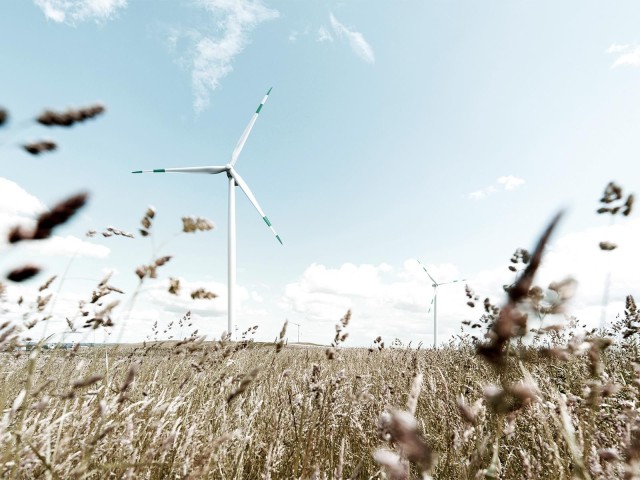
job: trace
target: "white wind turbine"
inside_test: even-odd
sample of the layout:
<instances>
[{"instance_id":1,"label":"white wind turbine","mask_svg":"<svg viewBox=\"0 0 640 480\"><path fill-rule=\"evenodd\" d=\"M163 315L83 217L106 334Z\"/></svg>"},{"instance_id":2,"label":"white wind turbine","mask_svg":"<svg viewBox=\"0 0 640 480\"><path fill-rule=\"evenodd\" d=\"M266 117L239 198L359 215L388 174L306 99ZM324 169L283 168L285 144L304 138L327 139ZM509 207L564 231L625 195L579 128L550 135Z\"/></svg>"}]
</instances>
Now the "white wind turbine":
<instances>
[{"instance_id":1,"label":"white wind turbine","mask_svg":"<svg viewBox=\"0 0 640 480\"><path fill-rule=\"evenodd\" d=\"M289 322L291 323L296 326L297 326L297 342L299 345L300 341L300 328L301 324L293 322Z\"/></svg>"},{"instance_id":2,"label":"white wind turbine","mask_svg":"<svg viewBox=\"0 0 640 480\"><path fill-rule=\"evenodd\" d=\"M425 272L433 283L432 285L433 289L433 297L428 311L428 315L433 307L434 314L434 328L433 332L434 338L434 344L433 342L434 349L437 348L437 295L439 286L444 285L466 281L466 279L460 279L447 282L438 283L429 273L424 265L418 260L416 260L422 267Z\"/></svg>"},{"instance_id":3,"label":"white wind turbine","mask_svg":"<svg viewBox=\"0 0 640 480\"><path fill-rule=\"evenodd\" d=\"M166 168L150 170L139 170L131 173L186 173L215 174L226 173L228 180L228 332L232 333L235 320L235 295L236 273L236 233L235 210L235 186L240 187L250 201L281 244L284 243L274 229L271 223L261 208L247 184L234 168L236 162L257 119L260 112L267 100L271 87L262 100L236 145L232 153L230 162L223 166L210 166L175 168Z\"/></svg>"}]
</instances>

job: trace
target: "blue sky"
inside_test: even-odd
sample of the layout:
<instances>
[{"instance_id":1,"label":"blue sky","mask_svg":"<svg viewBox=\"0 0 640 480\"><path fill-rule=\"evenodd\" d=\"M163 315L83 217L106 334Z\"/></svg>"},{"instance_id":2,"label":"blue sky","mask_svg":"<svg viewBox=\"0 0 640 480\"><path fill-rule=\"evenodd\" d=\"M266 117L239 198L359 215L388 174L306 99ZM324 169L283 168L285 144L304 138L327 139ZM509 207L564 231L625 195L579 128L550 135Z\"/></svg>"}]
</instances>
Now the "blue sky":
<instances>
[{"instance_id":1,"label":"blue sky","mask_svg":"<svg viewBox=\"0 0 640 480\"><path fill-rule=\"evenodd\" d=\"M176 255L155 283L137 300L122 338L142 339L153 321L168 322L191 304L164 294L168 275L215 289L222 298L192 305L202 333L218 334L225 328L226 242L226 179L222 176L130 175L134 169L224 164L266 89L274 89L236 166L285 241L284 248L275 241L245 197L238 193L238 284L243 290L238 326L260 325L261 338L272 339L285 318L303 322L302 340L329 342L333 325L349 306L354 309L353 344L368 344L376 335L430 343L429 284L410 260L418 257L445 280L465 276L479 293L499 298L499 286L509 280L505 264L515 247L531 247L540 229L560 206L570 210L559 232L555 267L548 265L548 278L571 273L579 278L582 293L575 310L584 317L599 317L603 276L619 262L621 270L629 263L635 220L620 223L621 249L603 257L595 242L606 222L594 214L601 191L609 180L618 180L627 191L638 191L640 40L637 2L467 2L347 2L71 0L8 1L1 6L0 27L8 41L0 43L3 73L0 77L0 104L12 113L12 122L0 131L2 177L48 205L77 190L91 191L91 203L80 216L58 233L94 244L72 262L56 313L88 293L106 269L115 269L113 283L132 292L137 282L132 269L149 258L153 247L149 239L84 238L84 231L112 226L134 232L148 204L156 206L155 242L172 239L160 253ZM61 109L97 102L107 105L106 115L68 130L45 129L27 121L46 107ZM472 317L460 287L439 296L443 339L455 332L462 318ZM5 270L38 253L50 274L63 272L69 260L62 251L24 248L4 252L0 264ZM613 270L612 314L640 283L631 272ZM174 237L183 215L205 216L217 224L213 232ZM25 140L51 138L61 145L56 152L33 158L18 148ZM14 221L19 196L2 200Z\"/></svg>"}]
</instances>

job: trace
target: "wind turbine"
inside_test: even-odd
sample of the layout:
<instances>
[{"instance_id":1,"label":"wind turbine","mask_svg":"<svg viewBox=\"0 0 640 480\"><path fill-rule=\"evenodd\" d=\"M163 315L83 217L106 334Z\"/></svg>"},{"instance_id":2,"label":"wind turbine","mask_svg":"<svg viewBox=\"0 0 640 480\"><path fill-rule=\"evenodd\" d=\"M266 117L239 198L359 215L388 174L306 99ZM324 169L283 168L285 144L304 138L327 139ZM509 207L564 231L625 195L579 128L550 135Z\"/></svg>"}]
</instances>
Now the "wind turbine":
<instances>
[{"instance_id":1,"label":"wind turbine","mask_svg":"<svg viewBox=\"0 0 640 480\"><path fill-rule=\"evenodd\" d=\"M300 341L300 326L302 326L298 323L292 322L289 323L291 323L296 326L297 326L297 342L299 345Z\"/></svg>"},{"instance_id":2,"label":"wind turbine","mask_svg":"<svg viewBox=\"0 0 640 480\"><path fill-rule=\"evenodd\" d=\"M232 334L235 320L235 294L236 272L236 232L235 209L235 187L238 186L243 191L277 239L282 244L282 240L278 235L247 184L237 172L234 167L260 112L267 100L272 89L270 88L264 97L238 141L231 155L230 162L223 166L209 166L174 168L165 168L150 170L138 170L131 173L184 173L215 174L226 173L228 180L228 326L227 333Z\"/></svg>"},{"instance_id":3,"label":"wind turbine","mask_svg":"<svg viewBox=\"0 0 640 480\"><path fill-rule=\"evenodd\" d=\"M433 342L434 349L437 348L437 295L439 286L444 285L456 283L466 281L466 279L460 279L447 282L438 283L429 273L424 265L418 260L417 261L420 265L433 283L432 285L433 289L433 297L428 311L428 315L433 307L434 314L434 344Z\"/></svg>"}]
</instances>

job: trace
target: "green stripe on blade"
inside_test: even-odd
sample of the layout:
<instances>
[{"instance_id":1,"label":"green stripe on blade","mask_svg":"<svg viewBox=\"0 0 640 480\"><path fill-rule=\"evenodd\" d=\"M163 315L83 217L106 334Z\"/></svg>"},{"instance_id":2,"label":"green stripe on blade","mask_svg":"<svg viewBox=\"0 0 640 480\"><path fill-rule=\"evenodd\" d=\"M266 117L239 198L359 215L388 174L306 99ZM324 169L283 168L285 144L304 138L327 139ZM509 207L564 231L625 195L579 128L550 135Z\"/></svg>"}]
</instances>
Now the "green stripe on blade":
<instances>
[{"instance_id":1,"label":"green stripe on blade","mask_svg":"<svg viewBox=\"0 0 640 480\"><path fill-rule=\"evenodd\" d=\"M139 174L144 172L141 170L137 170L139 171L132 171L131 173L135 174Z\"/></svg>"},{"instance_id":2,"label":"green stripe on blade","mask_svg":"<svg viewBox=\"0 0 640 480\"><path fill-rule=\"evenodd\" d=\"M277 240L279 241L282 246L283 244L283 243L280 237L278 236L280 235L276 235Z\"/></svg>"},{"instance_id":3,"label":"green stripe on blade","mask_svg":"<svg viewBox=\"0 0 640 480\"><path fill-rule=\"evenodd\" d=\"M267 93L268 96L272 90L273 86L272 88L271 86Z\"/></svg>"},{"instance_id":4,"label":"green stripe on blade","mask_svg":"<svg viewBox=\"0 0 640 480\"><path fill-rule=\"evenodd\" d=\"M256 111L256 114L259 114L261 110L261 109L263 106L263 104L260 104Z\"/></svg>"},{"instance_id":5,"label":"green stripe on blade","mask_svg":"<svg viewBox=\"0 0 640 480\"><path fill-rule=\"evenodd\" d=\"M165 169L155 169L154 168L153 173L165 173Z\"/></svg>"},{"instance_id":6,"label":"green stripe on blade","mask_svg":"<svg viewBox=\"0 0 640 480\"><path fill-rule=\"evenodd\" d=\"M264 215L263 219L268 226L271 227L271 223L267 217L265 216Z\"/></svg>"}]
</instances>

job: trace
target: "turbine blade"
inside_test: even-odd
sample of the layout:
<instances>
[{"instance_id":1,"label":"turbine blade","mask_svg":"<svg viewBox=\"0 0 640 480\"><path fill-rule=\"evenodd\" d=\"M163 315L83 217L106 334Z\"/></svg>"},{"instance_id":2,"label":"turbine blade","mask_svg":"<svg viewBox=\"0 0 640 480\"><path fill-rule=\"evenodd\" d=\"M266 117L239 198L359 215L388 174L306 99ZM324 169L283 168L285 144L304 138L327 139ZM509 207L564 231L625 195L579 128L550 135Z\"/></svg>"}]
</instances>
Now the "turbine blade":
<instances>
[{"instance_id":1,"label":"turbine blade","mask_svg":"<svg viewBox=\"0 0 640 480\"><path fill-rule=\"evenodd\" d=\"M428 314L430 314L431 310L432 310L435 298L435 294L434 297L433 296L428 310Z\"/></svg>"},{"instance_id":2,"label":"turbine blade","mask_svg":"<svg viewBox=\"0 0 640 480\"><path fill-rule=\"evenodd\" d=\"M221 173L227 170L227 167L223 166L205 166L201 167L194 167L172 168L167 168L148 170L140 170L134 171L131 173L191 173L214 174Z\"/></svg>"},{"instance_id":3,"label":"turbine blade","mask_svg":"<svg viewBox=\"0 0 640 480\"><path fill-rule=\"evenodd\" d=\"M236 162L241 152L252 129L257 119L260 112L267 100L272 89L271 87L263 98L261 102L244 131L237 143L232 153L230 164L232 167Z\"/></svg>"},{"instance_id":4,"label":"turbine blade","mask_svg":"<svg viewBox=\"0 0 640 480\"><path fill-rule=\"evenodd\" d=\"M416 260L422 267L423 269L432 281L434 284L438 284L429 273L424 265L418 260Z\"/></svg>"},{"instance_id":5,"label":"turbine blade","mask_svg":"<svg viewBox=\"0 0 640 480\"><path fill-rule=\"evenodd\" d=\"M450 281L448 282L444 282L437 285L443 285L455 283L462 282L466 281L466 279L459 279L457 280Z\"/></svg>"},{"instance_id":6,"label":"turbine blade","mask_svg":"<svg viewBox=\"0 0 640 480\"><path fill-rule=\"evenodd\" d=\"M238 186L239 186L256 209L267 225L273 233L278 241L283 244L281 239L273 227L271 223L258 203L255 197L251 191L247 184L233 168L229 169L229 173L234 179Z\"/></svg>"}]
</instances>

